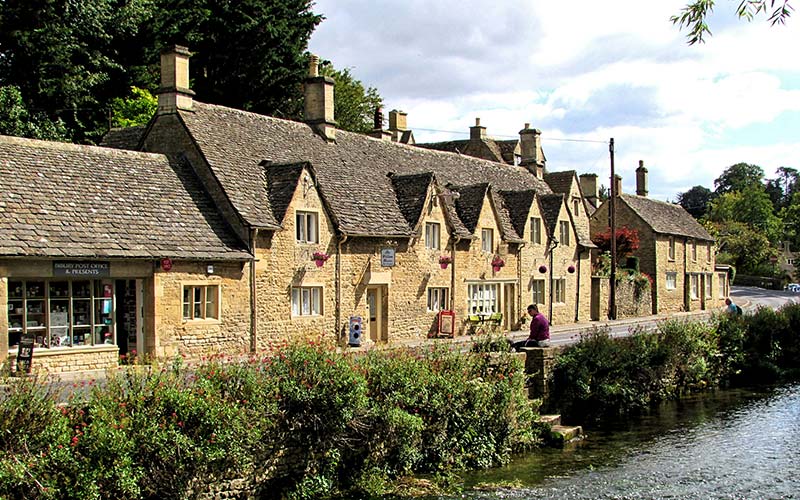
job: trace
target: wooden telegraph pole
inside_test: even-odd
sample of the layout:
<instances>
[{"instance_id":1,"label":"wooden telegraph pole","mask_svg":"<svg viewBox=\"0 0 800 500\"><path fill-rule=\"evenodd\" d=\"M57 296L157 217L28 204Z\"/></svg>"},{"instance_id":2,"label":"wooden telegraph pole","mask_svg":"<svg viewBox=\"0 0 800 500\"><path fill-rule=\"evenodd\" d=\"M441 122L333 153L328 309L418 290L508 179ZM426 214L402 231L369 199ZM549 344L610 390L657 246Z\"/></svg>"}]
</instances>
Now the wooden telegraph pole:
<instances>
[{"instance_id":1,"label":"wooden telegraph pole","mask_svg":"<svg viewBox=\"0 0 800 500\"><path fill-rule=\"evenodd\" d=\"M614 138L611 138L609 144L611 177L610 192L609 214L611 238L611 264L609 288L610 289L609 298L609 309L608 313L609 319L616 319L617 315L616 300L616 280L617 258L616 225L616 203L618 195L616 185L616 180L614 160Z\"/></svg>"}]
</instances>

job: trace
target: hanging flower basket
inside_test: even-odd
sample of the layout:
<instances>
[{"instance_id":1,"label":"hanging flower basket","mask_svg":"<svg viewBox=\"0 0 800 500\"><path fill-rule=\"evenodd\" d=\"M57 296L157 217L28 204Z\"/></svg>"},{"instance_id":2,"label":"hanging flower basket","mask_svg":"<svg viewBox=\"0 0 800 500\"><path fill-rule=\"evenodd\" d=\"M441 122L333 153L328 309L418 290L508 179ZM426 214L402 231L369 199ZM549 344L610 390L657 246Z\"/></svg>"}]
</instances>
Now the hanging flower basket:
<instances>
[{"instance_id":1,"label":"hanging flower basket","mask_svg":"<svg viewBox=\"0 0 800 500\"><path fill-rule=\"evenodd\" d=\"M493 260L492 258L491 264L492 268L495 273L500 271L501 268L505 266L505 262L502 258L498 256L494 256Z\"/></svg>"},{"instance_id":2,"label":"hanging flower basket","mask_svg":"<svg viewBox=\"0 0 800 500\"><path fill-rule=\"evenodd\" d=\"M540 273L542 273L543 274L547 272L547 266L543 265L540 265L538 269Z\"/></svg>"},{"instance_id":3,"label":"hanging flower basket","mask_svg":"<svg viewBox=\"0 0 800 500\"><path fill-rule=\"evenodd\" d=\"M439 257L439 262L441 269L447 269L448 265L452 262L452 258L448 255L443 255Z\"/></svg>"},{"instance_id":4,"label":"hanging flower basket","mask_svg":"<svg viewBox=\"0 0 800 500\"><path fill-rule=\"evenodd\" d=\"M567 269L568 273L572 274L574 273L576 269L574 265L570 265Z\"/></svg>"},{"instance_id":5,"label":"hanging flower basket","mask_svg":"<svg viewBox=\"0 0 800 500\"><path fill-rule=\"evenodd\" d=\"M317 251L313 253L311 258L315 263L317 267L322 267L326 261L331 257L326 253Z\"/></svg>"}]
</instances>

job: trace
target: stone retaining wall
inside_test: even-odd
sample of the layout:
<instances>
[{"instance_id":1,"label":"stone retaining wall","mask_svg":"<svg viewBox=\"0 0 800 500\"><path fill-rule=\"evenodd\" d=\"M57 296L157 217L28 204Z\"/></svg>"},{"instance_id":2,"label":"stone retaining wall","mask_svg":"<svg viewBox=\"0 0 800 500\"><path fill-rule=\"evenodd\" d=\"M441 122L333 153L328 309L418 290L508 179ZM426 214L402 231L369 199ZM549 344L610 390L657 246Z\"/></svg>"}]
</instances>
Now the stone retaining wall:
<instances>
[{"instance_id":1,"label":"stone retaining wall","mask_svg":"<svg viewBox=\"0 0 800 500\"><path fill-rule=\"evenodd\" d=\"M34 349L32 365L32 373L41 374L56 373L81 372L113 368L118 366L119 348L115 345L103 345L90 347L56 348L49 349L45 348ZM7 360L13 373L16 369L16 353L9 352Z\"/></svg>"}]
</instances>

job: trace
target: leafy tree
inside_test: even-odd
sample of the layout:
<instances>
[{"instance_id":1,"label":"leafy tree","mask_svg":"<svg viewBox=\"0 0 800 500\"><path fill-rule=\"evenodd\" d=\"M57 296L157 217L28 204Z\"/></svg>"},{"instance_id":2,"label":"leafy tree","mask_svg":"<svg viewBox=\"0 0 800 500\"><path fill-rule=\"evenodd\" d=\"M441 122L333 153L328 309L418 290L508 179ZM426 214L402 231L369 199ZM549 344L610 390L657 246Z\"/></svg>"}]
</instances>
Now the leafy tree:
<instances>
[{"instance_id":1,"label":"leafy tree","mask_svg":"<svg viewBox=\"0 0 800 500\"><path fill-rule=\"evenodd\" d=\"M365 88L362 82L357 79L351 74L349 69L337 70L329 63L322 65L321 75L332 77L335 81L334 104L334 114L339 127L345 130L361 133L366 133L374 129L373 117L376 108L383 106L383 99L374 87Z\"/></svg>"},{"instance_id":2,"label":"leafy tree","mask_svg":"<svg viewBox=\"0 0 800 500\"><path fill-rule=\"evenodd\" d=\"M134 86L132 86L130 97L124 98L114 98L111 102L112 127L130 127L147 124L157 111L158 103L157 98L148 91Z\"/></svg>"},{"instance_id":3,"label":"leafy tree","mask_svg":"<svg viewBox=\"0 0 800 500\"><path fill-rule=\"evenodd\" d=\"M720 223L735 222L745 224L757 232L761 233L768 242L776 242L781 238L782 223L779 217L774 214L772 203L761 185L749 187L741 191L728 192L719 196L711 203L707 217L710 221Z\"/></svg>"},{"instance_id":4,"label":"leafy tree","mask_svg":"<svg viewBox=\"0 0 800 500\"><path fill-rule=\"evenodd\" d=\"M742 191L749 187L757 185L761 187L764 177L764 172L762 168L756 165L744 163L738 163L726 169L714 182L717 194L727 193L733 191Z\"/></svg>"},{"instance_id":5,"label":"leafy tree","mask_svg":"<svg viewBox=\"0 0 800 500\"><path fill-rule=\"evenodd\" d=\"M800 174L797 169L782 166L775 170L783 184L783 206L788 206L790 201L798 189L798 177Z\"/></svg>"},{"instance_id":6,"label":"leafy tree","mask_svg":"<svg viewBox=\"0 0 800 500\"><path fill-rule=\"evenodd\" d=\"M637 230L625 226L616 230L616 251L618 261L633 254L640 247L640 239ZM598 246L601 252L611 252L611 230L609 226L605 232L599 233L592 237L592 241Z\"/></svg>"},{"instance_id":7,"label":"leafy tree","mask_svg":"<svg viewBox=\"0 0 800 500\"><path fill-rule=\"evenodd\" d=\"M68 137L64 124L59 120L51 120L42 113L31 113L26 107L19 89L13 86L0 87L0 135L7 135L47 140L66 141Z\"/></svg>"},{"instance_id":8,"label":"leafy tree","mask_svg":"<svg viewBox=\"0 0 800 500\"><path fill-rule=\"evenodd\" d=\"M135 47L141 52L141 44L134 43L139 27L151 14L152 0L3 0L0 4L0 86L18 86L29 109L40 110L52 119L61 118L78 142L98 140L107 127L107 103L110 97L124 95L131 83L124 68L130 62L120 58L120 53Z\"/></svg>"},{"instance_id":9,"label":"leafy tree","mask_svg":"<svg viewBox=\"0 0 800 500\"><path fill-rule=\"evenodd\" d=\"M696 185L686 192L677 194L677 202L690 214L696 219L702 218L707 212L709 204L713 197L712 191L700 185Z\"/></svg>"},{"instance_id":10,"label":"leafy tree","mask_svg":"<svg viewBox=\"0 0 800 500\"><path fill-rule=\"evenodd\" d=\"M711 13L715 4L715 0L694 0L681 10L680 14L671 16L670 20L681 29L685 27L689 29L687 36L689 45L705 42L704 36L712 34L706 22L707 16ZM741 0L737 9L737 15L741 18L749 21L759 15L768 15L768 21L772 24L785 24L793 9L788 0Z\"/></svg>"},{"instance_id":11,"label":"leafy tree","mask_svg":"<svg viewBox=\"0 0 800 500\"><path fill-rule=\"evenodd\" d=\"M712 232L717 242L719 251L717 258L718 263L732 264L741 272L746 273L757 269L774 254L774 250L770 247L770 243L765 234L742 222L730 221L722 221L713 224L714 228Z\"/></svg>"},{"instance_id":12,"label":"leafy tree","mask_svg":"<svg viewBox=\"0 0 800 500\"><path fill-rule=\"evenodd\" d=\"M783 210L781 213L785 228L785 239L791 243L791 247L795 249L800 248L800 192L796 192L792 195L791 202Z\"/></svg>"},{"instance_id":13,"label":"leafy tree","mask_svg":"<svg viewBox=\"0 0 800 500\"><path fill-rule=\"evenodd\" d=\"M313 0L242 0L235 2L212 0L199 0L192 2L181 0L154 0L157 7L157 14L148 27L147 39L153 40L152 46L161 48L175 43L188 46L193 54L190 67L193 89L202 101L270 115L292 118L300 117L302 110L302 83L307 73L307 43L314 29L322 20L322 16L312 13Z\"/></svg>"},{"instance_id":14,"label":"leafy tree","mask_svg":"<svg viewBox=\"0 0 800 500\"><path fill-rule=\"evenodd\" d=\"M773 205L774 212L778 213L783 206L785 197L782 185L780 179L767 179L764 188L765 192Z\"/></svg>"}]
</instances>

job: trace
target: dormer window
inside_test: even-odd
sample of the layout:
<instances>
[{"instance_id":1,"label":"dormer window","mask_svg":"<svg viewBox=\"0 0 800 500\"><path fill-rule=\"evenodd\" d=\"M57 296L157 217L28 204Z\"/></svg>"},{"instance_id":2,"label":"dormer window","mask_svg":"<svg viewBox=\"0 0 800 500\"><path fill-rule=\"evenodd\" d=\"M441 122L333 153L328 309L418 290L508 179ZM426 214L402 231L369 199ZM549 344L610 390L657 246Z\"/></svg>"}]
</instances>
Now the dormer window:
<instances>
[{"instance_id":1,"label":"dormer window","mask_svg":"<svg viewBox=\"0 0 800 500\"><path fill-rule=\"evenodd\" d=\"M318 214L314 212L296 211L296 241L300 243L319 243L318 228Z\"/></svg>"},{"instance_id":2,"label":"dormer window","mask_svg":"<svg viewBox=\"0 0 800 500\"><path fill-rule=\"evenodd\" d=\"M573 215L577 216L579 213L580 199L578 198L574 198L573 201Z\"/></svg>"},{"instance_id":3,"label":"dormer window","mask_svg":"<svg viewBox=\"0 0 800 500\"><path fill-rule=\"evenodd\" d=\"M565 221L560 221L559 226L560 232L559 230L560 241L561 246L570 246L570 227L569 222Z\"/></svg>"},{"instance_id":4,"label":"dormer window","mask_svg":"<svg viewBox=\"0 0 800 500\"><path fill-rule=\"evenodd\" d=\"M488 253L493 253L494 244L493 243L493 229L489 228L490 229L482 229L481 234L481 247L483 252Z\"/></svg>"},{"instance_id":5,"label":"dormer window","mask_svg":"<svg viewBox=\"0 0 800 500\"><path fill-rule=\"evenodd\" d=\"M430 249L440 249L440 224L435 222L428 222L425 226L425 248Z\"/></svg>"},{"instance_id":6,"label":"dormer window","mask_svg":"<svg viewBox=\"0 0 800 500\"><path fill-rule=\"evenodd\" d=\"M537 217L533 217L530 219L531 223L531 242L534 244L541 244L541 219Z\"/></svg>"}]
</instances>

